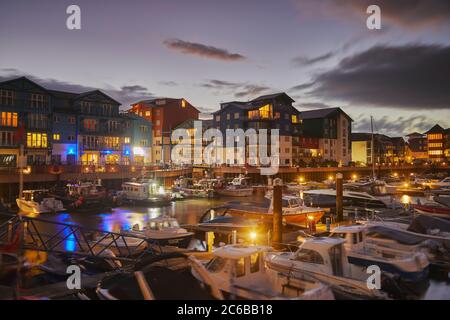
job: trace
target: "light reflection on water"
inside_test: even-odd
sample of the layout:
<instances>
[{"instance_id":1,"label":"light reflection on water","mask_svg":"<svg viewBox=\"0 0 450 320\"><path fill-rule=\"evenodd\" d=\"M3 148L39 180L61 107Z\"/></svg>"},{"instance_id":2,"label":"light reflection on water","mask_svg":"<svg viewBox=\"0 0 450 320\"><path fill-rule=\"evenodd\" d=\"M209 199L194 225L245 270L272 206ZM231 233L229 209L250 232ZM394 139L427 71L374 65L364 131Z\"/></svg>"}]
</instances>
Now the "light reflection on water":
<instances>
[{"instance_id":1,"label":"light reflection on water","mask_svg":"<svg viewBox=\"0 0 450 320\"><path fill-rule=\"evenodd\" d=\"M103 230L113 232L118 232L121 230L131 229L134 224L144 225L149 219L157 217L163 214L177 218L180 224L195 224L206 210L212 207L218 206L231 199L220 200L214 199L193 199L184 201L172 202L169 206L154 208L145 208L141 207L131 208L116 208L112 212L104 213L64 213L53 215L42 215L41 218L66 223L74 223L85 227L91 229ZM422 297L422 299L446 299L450 300L450 282L446 281L431 280L429 287ZM73 251L76 245L72 235L65 243L66 250ZM418 198L409 196L408 203L416 203Z\"/></svg>"}]
</instances>

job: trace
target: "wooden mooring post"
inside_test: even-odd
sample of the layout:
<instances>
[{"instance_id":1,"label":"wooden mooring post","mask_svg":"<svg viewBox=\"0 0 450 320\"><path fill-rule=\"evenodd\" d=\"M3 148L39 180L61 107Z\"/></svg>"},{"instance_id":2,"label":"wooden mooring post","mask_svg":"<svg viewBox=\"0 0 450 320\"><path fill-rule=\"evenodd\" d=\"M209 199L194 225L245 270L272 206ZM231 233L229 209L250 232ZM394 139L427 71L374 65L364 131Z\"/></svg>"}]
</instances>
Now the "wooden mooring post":
<instances>
[{"instance_id":1,"label":"wooden mooring post","mask_svg":"<svg viewBox=\"0 0 450 320\"><path fill-rule=\"evenodd\" d=\"M273 232L272 241L274 249L280 249L282 241L282 185L274 185L273 188Z\"/></svg>"}]
</instances>

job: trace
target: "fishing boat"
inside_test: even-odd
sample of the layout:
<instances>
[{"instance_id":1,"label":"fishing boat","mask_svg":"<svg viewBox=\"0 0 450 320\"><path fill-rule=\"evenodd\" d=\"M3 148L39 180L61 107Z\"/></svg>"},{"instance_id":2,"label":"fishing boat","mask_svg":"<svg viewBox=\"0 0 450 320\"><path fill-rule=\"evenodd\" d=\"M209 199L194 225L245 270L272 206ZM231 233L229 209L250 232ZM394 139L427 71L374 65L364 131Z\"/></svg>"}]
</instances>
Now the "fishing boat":
<instances>
[{"instance_id":1,"label":"fishing boat","mask_svg":"<svg viewBox=\"0 0 450 320\"><path fill-rule=\"evenodd\" d=\"M160 246L175 246L181 248L187 248L194 234L181 227L175 218L164 216L159 217L148 220L147 224L142 228L137 224L133 226L131 230L127 231L122 231L122 234L141 237L152 244L156 244Z\"/></svg>"},{"instance_id":2,"label":"fishing boat","mask_svg":"<svg viewBox=\"0 0 450 320\"><path fill-rule=\"evenodd\" d=\"M370 275L366 273L364 269L350 263L344 248L345 240L334 238L308 238L302 243L297 251L293 252L270 253L266 257L266 263L270 269L295 277L300 276L307 275L317 280L330 286L337 298L382 299L387 298L387 295L379 290L369 289L367 285L367 279Z\"/></svg>"},{"instance_id":3,"label":"fishing boat","mask_svg":"<svg viewBox=\"0 0 450 320\"><path fill-rule=\"evenodd\" d=\"M388 203L385 202L380 199L365 192L347 191L343 190L343 197L344 205L358 206L361 207L384 208L388 207ZM336 190L330 189L319 189L317 190L309 190L303 192L305 201L306 203L310 203L315 206L323 206L322 203L329 204L336 203Z\"/></svg>"},{"instance_id":4,"label":"fishing boat","mask_svg":"<svg viewBox=\"0 0 450 320\"><path fill-rule=\"evenodd\" d=\"M282 195L282 218L285 223L306 226L308 222L314 221L316 223L320 220L325 213L325 210L321 208L309 207L305 206L302 199L300 197L291 195ZM249 219L265 220L272 221L273 217L273 197L269 192L263 202L229 202L227 205L229 208L227 212L232 215L244 216Z\"/></svg>"},{"instance_id":5,"label":"fishing boat","mask_svg":"<svg viewBox=\"0 0 450 320\"><path fill-rule=\"evenodd\" d=\"M216 184L215 189L214 189L217 194L222 196L237 197L250 197L253 193L253 189L248 183L248 178L242 175L233 179L228 185L224 186L220 184Z\"/></svg>"},{"instance_id":6,"label":"fishing boat","mask_svg":"<svg viewBox=\"0 0 450 320\"><path fill-rule=\"evenodd\" d=\"M24 190L22 197L16 199L17 204L21 212L27 214L33 215L37 215L43 213L51 213L60 212L65 210L61 201L56 199L48 194L48 190L44 189L37 190Z\"/></svg>"},{"instance_id":7,"label":"fishing boat","mask_svg":"<svg viewBox=\"0 0 450 320\"><path fill-rule=\"evenodd\" d=\"M368 244L365 239L366 235L367 227L363 225L353 225L351 226L340 226L333 229L329 237L333 238L344 239L345 243L344 245L349 263L358 266L363 270L369 266L374 265L379 266L382 271L399 277L402 281L417 282L427 279L429 268L429 262L426 255L422 252L402 252L386 247Z\"/></svg>"},{"instance_id":8,"label":"fishing boat","mask_svg":"<svg viewBox=\"0 0 450 320\"><path fill-rule=\"evenodd\" d=\"M329 287L312 278L305 275L293 278L294 277L274 271L266 267L264 260L265 256L271 249L270 247L258 246L234 245L227 245L214 250L213 257L206 265L207 276L202 279L200 273L192 268L192 273L200 282L205 282L204 278L209 278L210 283L214 283L217 288L223 293L224 297L232 299L246 299L259 300L282 299L309 300L333 300L334 296Z\"/></svg>"},{"instance_id":9,"label":"fishing boat","mask_svg":"<svg viewBox=\"0 0 450 320\"><path fill-rule=\"evenodd\" d=\"M140 206L163 205L169 205L172 199L171 195L166 193L166 192L162 186L157 187L157 184L150 181L133 181L129 182L122 183L122 191L118 195L123 202L134 205Z\"/></svg>"},{"instance_id":10,"label":"fishing boat","mask_svg":"<svg viewBox=\"0 0 450 320\"><path fill-rule=\"evenodd\" d=\"M175 194L179 194L182 198L211 198L214 194L214 190L212 186L207 183L203 181L197 182L196 184L192 178L180 177L175 180L172 190Z\"/></svg>"}]
</instances>

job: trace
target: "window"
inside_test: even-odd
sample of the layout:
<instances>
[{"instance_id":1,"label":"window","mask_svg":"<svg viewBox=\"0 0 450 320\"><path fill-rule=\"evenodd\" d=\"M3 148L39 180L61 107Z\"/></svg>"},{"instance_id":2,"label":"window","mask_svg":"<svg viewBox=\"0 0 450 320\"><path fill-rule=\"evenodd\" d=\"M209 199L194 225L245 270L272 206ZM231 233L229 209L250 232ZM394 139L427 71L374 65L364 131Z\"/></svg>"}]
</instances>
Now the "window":
<instances>
[{"instance_id":1,"label":"window","mask_svg":"<svg viewBox=\"0 0 450 320\"><path fill-rule=\"evenodd\" d=\"M280 119L280 112L276 112L274 118L276 119Z\"/></svg>"},{"instance_id":2,"label":"window","mask_svg":"<svg viewBox=\"0 0 450 320\"><path fill-rule=\"evenodd\" d=\"M156 123L155 121L156 126L160 126L160 120L156 120Z\"/></svg>"},{"instance_id":3,"label":"window","mask_svg":"<svg viewBox=\"0 0 450 320\"><path fill-rule=\"evenodd\" d=\"M27 147L32 148L46 148L47 146L47 134L43 133L27 133Z\"/></svg>"},{"instance_id":4,"label":"window","mask_svg":"<svg viewBox=\"0 0 450 320\"><path fill-rule=\"evenodd\" d=\"M248 118L251 119L268 119L273 117L273 111L272 106L271 104L267 104L263 106L256 110L252 110L248 112Z\"/></svg>"},{"instance_id":5,"label":"window","mask_svg":"<svg viewBox=\"0 0 450 320\"><path fill-rule=\"evenodd\" d=\"M124 143L129 144L130 142L130 137L125 137L124 139Z\"/></svg>"},{"instance_id":6,"label":"window","mask_svg":"<svg viewBox=\"0 0 450 320\"><path fill-rule=\"evenodd\" d=\"M232 119L231 118L231 117L230 113L227 113L226 118L228 120Z\"/></svg>"},{"instance_id":7,"label":"window","mask_svg":"<svg viewBox=\"0 0 450 320\"><path fill-rule=\"evenodd\" d=\"M29 114L28 117L28 125L30 128L39 129L43 129L47 128L47 115L43 114Z\"/></svg>"},{"instance_id":8,"label":"window","mask_svg":"<svg viewBox=\"0 0 450 320\"><path fill-rule=\"evenodd\" d=\"M3 131L1 132L0 133L0 145L3 146L10 146L14 145L14 137L13 132L7 131Z\"/></svg>"},{"instance_id":9,"label":"window","mask_svg":"<svg viewBox=\"0 0 450 320\"><path fill-rule=\"evenodd\" d=\"M430 155L442 155L443 153L443 151L441 150L429 150L428 153Z\"/></svg>"},{"instance_id":10,"label":"window","mask_svg":"<svg viewBox=\"0 0 450 320\"><path fill-rule=\"evenodd\" d=\"M143 138L140 142L140 146L145 147L148 145L148 140L144 139Z\"/></svg>"},{"instance_id":11,"label":"window","mask_svg":"<svg viewBox=\"0 0 450 320\"><path fill-rule=\"evenodd\" d=\"M40 94L31 94L31 107L36 108L42 108L46 107L46 99L44 95Z\"/></svg>"},{"instance_id":12,"label":"window","mask_svg":"<svg viewBox=\"0 0 450 320\"><path fill-rule=\"evenodd\" d=\"M441 148L443 147L443 143L429 143L428 146L430 148Z\"/></svg>"},{"instance_id":13,"label":"window","mask_svg":"<svg viewBox=\"0 0 450 320\"><path fill-rule=\"evenodd\" d=\"M220 272L224 267L226 263L226 260L221 257L214 257L206 266L206 268L209 272L214 273Z\"/></svg>"},{"instance_id":14,"label":"window","mask_svg":"<svg viewBox=\"0 0 450 320\"><path fill-rule=\"evenodd\" d=\"M245 258L239 258L235 263L235 275L236 277L240 277L245 275Z\"/></svg>"},{"instance_id":15,"label":"window","mask_svg":"<svg viewBox=\"0 0 450 320\"><path fill-rule=\"evenodd\" d=\"M186 107L186 102L183 98L181 101L181 107L184 108Z\"/></svg>"},{"instance_id":16,"label":"window","mask_svg":"<svg viewBox=\"0 0 450 320\"><path fill-rule=\"evenodd\" d=\"M442 134L438 133L440 134L431 134L427 135L429 141L430 140L441 140L442 138Z\"/></svg>"},{"instance_id":17,"label":"window","mask_svg":"<svg viewBox=\"0 0 450 320\"><path fill-rule=\"evenodd\" d=\"M295 259L299 261L316 264L324 264L324 261L321 255L317 252L313 250L305 249L301 249L297 255Z\"/></svg>"},{"instance_id":18,"label":"window","mask_svg":"<svg viewBox=\"0 0 450 320\"><path fill-rule=\"evenodd\" d=\"M146 126L140 126L140 129L141 133L146 133L148 131L148 127Z\"/></svg>"},{"instance_id":19,"label":"window","mask_svg":"<svg viewBox=\"0 0 450 320\"><path fill-rule=\"evenodd\" d=\"M252 254L250 258L250 272L253 273L258 272L260 267L260 254L258 253L254 253L256 254Z\"/></svg>"},{"instance_id":20,"label":"window","mask_svg":"<svg viewBox=\"0 0 450 320\"><path fill-rule=\"evenodd\" d=\"M76 120L75 117L71 116L67 118L69 119L68 120L69 124L75 124Z\"/></svg>"},{"instance_id":21,"label":"window","mask_svg":"<svg viewBox=\"0 0 450 320\"><path fill-rule=\"evenodd\" d=\"M87 114L91 113L91 102L86 101L82 101L81 104L81 109L82 113L86 113Z\"/></svg>"},{"instance_id":22,"label":"window","mask_svg":"<svg viewBox=\"0 0 450 320\"><path fill-rule=\"evenodd\" d=\"M55 123L59 123L60 119L58 115L54 115L53 119Z\"/></svg>"},{"instance_id":23,"label":"window","mask_svg":"<svg viewBox=\"0 0 450 320\"><path fill-rule=\"evenodd\" d=\"M218 123L220 120L220 115L217 115L215 118L215 119Z\"/></svg>"},{"instance_id":24,"label":"window","mask_svg":"<svg viewBox=\"0 0 450 320\"><path fill-rule=\"evenodd\" d=\"M146 111L145 114L145 116L150 117L151 116L151 112L150 111Z\"/></svg>"},{"instance_id":25,"label":"window","mask_svg":"<svg viewBox=\"0 0 450 320\"><path fill-rule=\"evenodd\" d=\"M119 127L119 123L116 121L111 120L109 121L108 122L108 131L111 132L117 131Z\"/></svg>"},{"instance_id":26,"label":"window","mask_svg":"<svg viewBox=\"0 0 450 320\"><path fill-rule=\"evenodd\" d=\"M291 118L292 123L294 124L298 123L298 120L297 115L292 115Z\"/></svg>"},{"instance_id":27,"label":"window","mask_svg":"<svg viewBox=\"0 0 450 320\"><path fill-rule=\"evenodd\" d=\"M285 121L286 120L290 119L289 118L289 114L288 113L284 114Z\"/></svg>"},{"instance_id":28,"label":"window","mask_svg":"<svg viewBox=\"0 0 450 320\"><path fill-rule=\"evenodd\" d=\"M75 141L75 136L73 135L68 135L67 138L68 141Z\"/></svg>"},{"instance_id":29,"label":"window","mask_svg":"<svg viewBox=\"0 0 450 320\"><path fill-rule=\"evenodd\" d=\"M18 125L18 118L17 113L9 112L1 112L1 125L4 126L13 127L17 127Z\"/></svg>"},{"instance_id":30,"label":"window","mask_svg":"<svg viewBox=\"0 0 450 320\"><path fill-rule=\"evenodd\" d=\"M237 112L235 113L234 114L234 119L239 119L239 115L240 116L238 112Z\"/></svg>"},{"instance_id":31,"label":"window","mask_svg":"<svg viewBox=\"0 0 450 320\"><path fill-rule=\"evenodd\" d=\"M54 133L53 136L53 140L55 141L59 141L60 139L60 134L58 133Z\"/></svg>"},{"instance_id":32,"label":"window","mask_svg":"<svg viewBox=\"0 0 450 320\"><path fill-rule=\"evenodd\" d=\"M3 105L14 105L14 92L9 90L0 89L0 104Z\"/></svg>"},{"instance_id":33,"label":"window","mask_svg":"<svg viewBox=\"0 0 450 320\"><path fill-rule=\"evenodd\" d=\"M98 120L94 119L84 119L83 122L83 126L86 131L97 131L98 127Z\"/></svg>"}]
</instances>

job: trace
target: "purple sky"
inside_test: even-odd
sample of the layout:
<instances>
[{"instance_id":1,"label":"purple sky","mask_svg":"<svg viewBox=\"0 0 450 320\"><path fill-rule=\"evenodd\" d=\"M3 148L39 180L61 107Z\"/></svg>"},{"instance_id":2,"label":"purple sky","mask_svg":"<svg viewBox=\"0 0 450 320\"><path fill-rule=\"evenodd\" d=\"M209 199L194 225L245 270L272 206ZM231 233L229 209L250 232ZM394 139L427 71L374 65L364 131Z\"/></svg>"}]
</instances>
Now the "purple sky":
<instances>
[{"instance_id":1,"label":"purple sky","mask_svg":"<svg viewBox=\"0 0 450 320\"><path fill-rule=\"evenodd\" d=\"M220 102L232 100L248 100L262 94L285 91L296 100L296 106L301 110L319 106L340 106L353 117L355 131L368 130L369 115L374 115L378 132L397 135L415 130L423 131L436 122L446 127L450 126L450 7L449 0L369 1L361 0L324 1L304 0L231 0L223 1L201 0L120 1L116 0L34 1L17 0L0 3L0 79L21 75L28 75L48 87L75 91L93 87L102 89L126 105L145 97L161 96L184 97L202 110L216 110ZM371 31L365 26L367 4L379 4L382 11L382 31ZM82 29L73 32L66 29L66 7L74 3L81 7Z\"/></svg>"}]
</instances>

